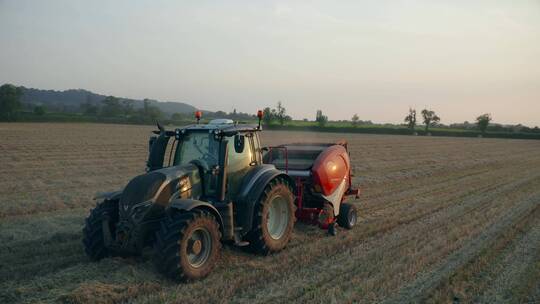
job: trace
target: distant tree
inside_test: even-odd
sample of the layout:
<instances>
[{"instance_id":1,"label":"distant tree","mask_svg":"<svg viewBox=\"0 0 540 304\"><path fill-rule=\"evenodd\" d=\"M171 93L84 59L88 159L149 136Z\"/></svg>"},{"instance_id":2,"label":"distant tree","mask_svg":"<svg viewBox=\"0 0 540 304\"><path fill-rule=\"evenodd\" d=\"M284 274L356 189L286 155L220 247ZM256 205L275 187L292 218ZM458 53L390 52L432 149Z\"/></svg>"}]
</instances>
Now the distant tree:
<instances>
[{"instance_id":1,"label":"distant tree","mask_svg":"<svg viewBox=\"0 0 540 304\"><path fill-rule=\"evenodd\" d=\"M416 110L411 108L409 108L409 114L405 117L404 121L406 122L409 129L411 129L411 131L414 131L416 124Z\"/></svg>"},{"instance_id":2,"label":"distant tree","mask_svg":"<svg viewBox=\"0 0 540 304\"><path fill-rule=\"evenodd\" d=\"M288 115L285 115L284 120L285 122L289 122L292 121L292 117Z\"/></svg>"},{"instance_id":3,"label":"distant tree","mask_svg":"<svg viewBox=\"0 0 540 304\"><path fill-rule=\"evenodd\" d=\"M113 96L109 96L102 100L103 105L101 109L101 113L103 116L110 117L116 117L121 115L124 111L120 101L119 98Z\"/></svg>"},{"instance_id":4,"label":"distant tree","mask_svg":"<svg viewBox=\"0 0 540 304\"><path fill-rule=\"evenodd\" d=\"M174 113L171 115L171 119L177 121L179 121L183 119L184 115L180 113Z\"/></svg>"},{"instance_id":5,"label":"distant tree","mask_svg":"<svg viewBox=\"0 0 540 304\"><path fill-rule=\"evenodd\" d=\"M18 112L21 107L20 99L23 93L21 88L10 84L5 84L0 87L0 119L7 120L15 120Z\"/></svg>"},{"instance_id":6,"label":"distant tree","mask_svg":"<svg viewBox=\"0 0 540 304\"><path fill-rule=\"evenodd\" d=\"M140 109L140 113L144 120L148 122L154 122L159 119L163 116L163 114L160 110L160 109L155 106L151 105L150 101L148 99L144 99L143 103L143 107L144 108Z\"/></svg>"},{"instance_id":7,"label":"distant tree","mask_svg":"<svg viewBox=\"0 0 540 304\"><path fill-rule=\"evenodd\" d=\"M264 125L270 125L274 119L274 114L270 108L268 107L267 107L263 109L263 121Z\"/></svg>"},{"instance_id":8,"label":"distant tree","mask_svg":"<svg viewBox=\"0 0 540 304\"><path fill-rule=\"evenodd\" d=\"M218 118L223 118L228 116L226 112L222 111L216 111L214 114L215 117Z\"/></svg>"},{"instance_id":9,"label":"distant tree","mask_svg":"<svg viewBox=\"0 0 540 304\"><path fill-rule=\"evenodd\" d=\"M485 133L489 124L492 119L491 115L487 113L482 115L481 115L476 118L478 128L481 132L483 134Z\"/></svg>"},{"instance_id":10,"label":"distant tree","mask_svg":"<svg viewBox=\"0 0 540 304\"><path fill-rule=\"evenodd\" d=\"M123 110L123 114L127 116L132 115L134 112L134 103L132 100L124 99L121 102L121 103Z\"/></svg>"},{"instance_id":11,"label":"distant tree","mask_svg":"<svg viewBox=\"0 0 540 304\"><path fill-rule=\"evenodd\" d=\"M46 110L44 106L40 105L36 106L35 106L33 110L33 113L38 116L43 116L45 114Z\"/></svg>"},{"instance_id":12,"label":"distant tree","mask_svg":"<svg viewBox=\"0 0 540 304\"><path fill-rule=\"evenodd\" d=\"M359 119L359 117L356 113L352 116L351 121L353 126L356 127L358 123Z\"/></svg>"},{"instance_id":13,"label":"distant tree","mask_svg":"<svg viewBox=\"0 0 540 304\"><path fill-rule=\"evenodd\" d=\"M522 126L521 132L530 133L534 132L533 130L535 129L525 126L523 128Z\"/></svg>"},{"instance_id":14,"label":"distant tree","mask_svg":"<svg viewBox=\"0 0 540 304\"><path fill-rule=\"evenodd\" d=\"M324 127L326 124L328 120L328 117L324 115L323 116L322 110L317 110L316 115L316 121L320 127Z\"/></svg>"},{"instance_id":15,"label":"distant tree","mask_svg":"<svg viewBox=\"0 0 540 304\"><path fill-rule=\"evenodd\" d=\"M281 126L283 126L285 121L286 121L286 110L282 105L281 101L279 101L277 105L276 111L276 117L278 120Z\"/></svg>"},{"instance_id":16,"label":"distant tree","mask_svg":"<svg viewBox=\"0 0 540 304\"><path fill-rule=\"evenodd\" d=\"M81 112L87 115L97 115L100 109L99 110L99 106L88 101L80 105Z\"/></svg>"},{"instance_id":17,"label":"distant tree","mask_svg":"<svg viewBox=\"0 0 540 304\"><path fill-rule=\"evenodd\" d=\"M423 109L421 113L423 117L423 121L425 125L425 130L426 134L428 132L430 127L436 123L440 121L440 117L437 116L434 111L426 109Z\"/></svg>"},{"instance_id":18,"label":"distant tree","mask_svg":"<svg viewBox=\"0 0 540 304\"><path fill-rule=\"evenodd\" d=\"M227 117L231 119L236 120L238 119L238 114L236 108L234 108L233 111L228 114Z\"/></svg>"}]
</instances>

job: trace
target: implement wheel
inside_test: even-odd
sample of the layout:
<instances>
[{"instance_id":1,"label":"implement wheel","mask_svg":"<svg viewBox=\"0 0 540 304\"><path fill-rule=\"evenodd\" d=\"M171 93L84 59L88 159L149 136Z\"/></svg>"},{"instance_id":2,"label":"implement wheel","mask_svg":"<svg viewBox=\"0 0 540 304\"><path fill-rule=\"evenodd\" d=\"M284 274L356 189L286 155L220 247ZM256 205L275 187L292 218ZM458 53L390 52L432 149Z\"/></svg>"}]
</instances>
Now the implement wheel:
<instances>
[{"instance_id":1,"label":"implement wheel","mask_svg":"<svg viewBox=\"0 0 540 304\"><path fill-rule=\"evenodd\" d=\"M356 207L354 205L347 203L342 203L340 207L340 212L338 216L337 221L339 225L340 226L347 229L351 229L356 225L358 216Z\"/></svg>"}]
</instances>

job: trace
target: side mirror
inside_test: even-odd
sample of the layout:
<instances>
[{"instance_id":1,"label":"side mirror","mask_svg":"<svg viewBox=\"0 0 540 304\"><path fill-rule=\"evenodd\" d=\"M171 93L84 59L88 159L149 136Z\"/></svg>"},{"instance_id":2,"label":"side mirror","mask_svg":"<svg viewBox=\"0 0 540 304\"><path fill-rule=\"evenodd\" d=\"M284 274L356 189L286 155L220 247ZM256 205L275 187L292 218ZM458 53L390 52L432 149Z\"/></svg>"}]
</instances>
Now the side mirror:
<instances>
[{"instance_id":1,"label":"side mirror","mask_svg":"<svg viewBox=\"0 0 540 304\"><path fill-rule=\"evenodd\" d=\"M165 133L165 129L164 128L159 122L159 121L156 120L156 124L160 132L160 134L163 133Z\"/></svg>"},{"instance_id":2,"label":"side mirror","mask_svg":"<svg viewBox=\"0 0 540 304\"><path fill-rule=\"evenodd\" d=\"M234 146L235 150L237 153L241 153L244 151L245 145L245 136L241 135L235 135L234 140Z\"/></svg>"},{"instance_id":3,"label":"side mirror","mask_svg":"<svg viewBox=\"0 0 540 304\"><path fill-rule=\"evenodd\" d=\"M154 170L163 168L165 154L166 150L170 137L165 135L166 134L162 134L158 137L152 136L149 141L149 151L150 151L147 162L147 171L149 172Z\"/></svg>"},{"instance_id":4,"label":"side mirror","mask_svg":"<svg viewBox=\"0 0 540 304\"><path fill-rule=\"evenodd\" d=\"M149 139L149 154L152 150L152 147L155 142L156 142L157 138L157 136L151 136Z\"/></svg>"}]
</instances>

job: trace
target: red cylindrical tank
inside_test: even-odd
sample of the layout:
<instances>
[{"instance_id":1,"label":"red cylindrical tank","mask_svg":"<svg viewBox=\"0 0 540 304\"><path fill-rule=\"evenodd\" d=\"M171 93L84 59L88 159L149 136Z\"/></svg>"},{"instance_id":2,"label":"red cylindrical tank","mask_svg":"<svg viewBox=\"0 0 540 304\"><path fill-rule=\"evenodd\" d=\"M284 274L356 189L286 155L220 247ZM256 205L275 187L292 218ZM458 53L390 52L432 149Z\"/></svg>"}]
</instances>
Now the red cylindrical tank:
<instances>
[{"instance_id":1,"label":"red cylindrical tank","mask_svg":"<svg viewBox=\"0 0 540 304\"><path fill-rule=\"evenodd\" d=\"M348 182L350 170L350 159L345 147L338 145L334 145L324 150L316 159L312 167L312 173L314 184L320 186L321 193L326 196L332 195L344 180ZM318 191L319 187L315 186Z\"/></svg>"}]
</instances>

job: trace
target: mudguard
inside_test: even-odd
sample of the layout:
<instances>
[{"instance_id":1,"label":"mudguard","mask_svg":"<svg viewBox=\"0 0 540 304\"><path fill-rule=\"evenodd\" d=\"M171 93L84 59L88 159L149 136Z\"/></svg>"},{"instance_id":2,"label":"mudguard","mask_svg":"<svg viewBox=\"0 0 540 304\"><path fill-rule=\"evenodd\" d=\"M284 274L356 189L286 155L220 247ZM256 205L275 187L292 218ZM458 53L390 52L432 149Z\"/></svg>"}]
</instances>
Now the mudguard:
<instances>
[{"instance_id":1,"label":"mudguard","mask_svg":"<svg viewBox=\"0 0 540 304\"><path fill-rule=\"evenodd\" d=\"M261 165L257 168L252 170L249 174L245 176L242 185L238 199L235 205L237 226L241 227L243 236L252 230L254 216L255 206L267 185L276 178L281 177L288 181L294 190L294 180L282 171L276 169L274 165L264 164L266 165Z\"/></svg>"},{"instance_id":2,"label":"mudguard","mask_svg":"<svg viewBox=\"0 0 540 304\"><path fill-rule=\"evenodd\" d=\"M177 210L185 211L189 211L195 209L201 209L209 212L215 217L219 224L220 229L222 234L224 233L223 228L223 220L221 215L219 211L210 203L198 200L188 199L177 199L172 201L168 208L173 208Z\"/></svg>"}]
</instances>

